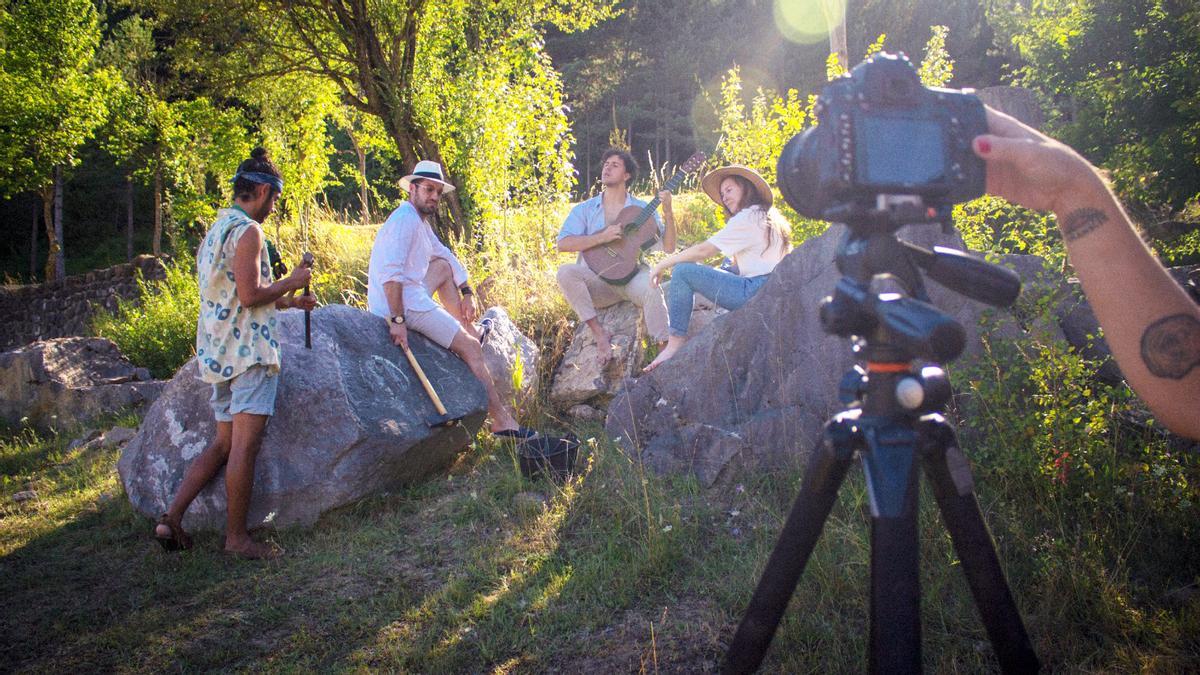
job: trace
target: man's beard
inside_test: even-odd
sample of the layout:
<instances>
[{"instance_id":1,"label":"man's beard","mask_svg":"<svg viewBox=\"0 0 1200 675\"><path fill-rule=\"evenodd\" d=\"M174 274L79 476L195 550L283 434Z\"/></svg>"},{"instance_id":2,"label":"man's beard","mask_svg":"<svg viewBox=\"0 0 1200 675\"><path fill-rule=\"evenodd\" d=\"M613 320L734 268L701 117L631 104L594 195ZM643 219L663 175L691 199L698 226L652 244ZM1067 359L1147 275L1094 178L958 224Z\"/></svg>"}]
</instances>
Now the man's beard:
<instances>
[{"instance_id":1,"label":"man's beard","mask_svg":"<svg viewBox=\"0 0 1200 675\"><path fill-rule=\"evenodd\" d=\"M428 217L436 215L437 210L437 206L436 204L431 207L427 205L419 205L414 203L414 206L422 217Z\"/></svg>"}]
</instances>

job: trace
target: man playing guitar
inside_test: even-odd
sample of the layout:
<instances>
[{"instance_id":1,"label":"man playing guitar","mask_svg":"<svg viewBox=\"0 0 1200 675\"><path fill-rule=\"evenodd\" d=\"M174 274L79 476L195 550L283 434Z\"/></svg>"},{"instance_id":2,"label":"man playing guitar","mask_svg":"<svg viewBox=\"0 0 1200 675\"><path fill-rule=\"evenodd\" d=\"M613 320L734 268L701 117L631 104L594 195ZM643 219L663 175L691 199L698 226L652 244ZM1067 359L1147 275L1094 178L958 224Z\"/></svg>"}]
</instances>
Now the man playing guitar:
<instances>
[{"instance_id":1,"label":"man playing guitar","mask_svg":"<svg viewBox=\"0 0 1200 675\"><path fill-rule=\"evenodd\" d=\"M589 327L596 342L602 365L612 357L611 336L597 318L596 309L610 306L622 300L628 300L641 309L649 336L661 344L667 340L667 312L661 289L651 283L649 269L643 265L626 284L614 284L605 281L581 260L563 265L557 270L557 280L568 302L581 320ZM627 206L645 207L647 203L628 194L628 186L637 175L638 165L628 152L611 148L603 153L600 179L603 189L600 194L575 206L565 220L557 238L558 250L564 252L580 252L621 239L623 223L616 216ZM676 229L669 190L658 193L662 206L662 220L655 215L661 239L652 250L674 251L676 244Z\"/></svg>"}]
</instances>

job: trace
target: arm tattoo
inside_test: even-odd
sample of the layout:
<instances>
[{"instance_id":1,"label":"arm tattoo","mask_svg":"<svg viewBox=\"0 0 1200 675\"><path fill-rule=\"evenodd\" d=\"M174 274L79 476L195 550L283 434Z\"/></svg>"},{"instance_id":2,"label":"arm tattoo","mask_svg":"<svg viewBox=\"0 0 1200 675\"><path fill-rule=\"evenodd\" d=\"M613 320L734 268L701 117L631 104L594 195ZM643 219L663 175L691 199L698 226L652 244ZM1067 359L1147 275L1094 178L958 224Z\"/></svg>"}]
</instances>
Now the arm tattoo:
<instances>
[{"instance_id":1,"label":"arm tattoo","mask_svg":"<svg viewBox=\"0 0 1200 675\"><path fill-rule=\"evenodd\" d=\"M1065 216L1061 225L1064 239L1068 241L1078 240L1094 230L1107 221L1107 217L1101 210L1093 208L1081 208L1070 213Z\"/></svg>"},{"instance_id":2,"label":"arm tattoo","mask_svg":"<svg viewBox=\"0 0 1200 675\"><path fill-rule=\"evenodd\" d=\"M1178 380L1185 376L1200 363L1200 321L1188 314L1176 314L1158 320L1148 326L1141 338L1141 353L1144 364L1152 374L1160 377Z\"/></svg>"}]
</instances>

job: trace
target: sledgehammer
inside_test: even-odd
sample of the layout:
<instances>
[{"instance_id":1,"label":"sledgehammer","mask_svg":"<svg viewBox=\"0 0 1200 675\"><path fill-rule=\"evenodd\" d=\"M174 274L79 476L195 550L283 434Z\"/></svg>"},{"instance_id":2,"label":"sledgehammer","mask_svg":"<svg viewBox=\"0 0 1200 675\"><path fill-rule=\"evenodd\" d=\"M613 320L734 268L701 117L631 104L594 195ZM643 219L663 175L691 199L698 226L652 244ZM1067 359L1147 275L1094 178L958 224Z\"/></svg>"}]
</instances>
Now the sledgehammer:
<instances>
[{"instance_id":1,"label":"sledgehammer","mask_svg":"<svg viewBox=\"0 0 1200 675\"><path fill-rule=\"evenodd\" d=\"M456 426L463 416L453 417L448 414L438 395L427 378L415 357L407 347L402 348L410 364L417 375L427 394L431 400L438 414L426 418L427 425L431 427L444 426Z\"/></svg>"}]
</instances>

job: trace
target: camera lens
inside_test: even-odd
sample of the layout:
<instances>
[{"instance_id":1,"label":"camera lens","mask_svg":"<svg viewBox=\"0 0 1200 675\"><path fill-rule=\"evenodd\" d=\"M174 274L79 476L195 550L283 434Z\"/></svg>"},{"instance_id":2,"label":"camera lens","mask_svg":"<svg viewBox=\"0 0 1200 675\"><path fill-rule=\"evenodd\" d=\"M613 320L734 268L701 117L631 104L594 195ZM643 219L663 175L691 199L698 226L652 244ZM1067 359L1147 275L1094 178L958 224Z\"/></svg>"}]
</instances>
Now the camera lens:
<instances>
[{"instance_id":1,"label":"camera lens","mask_svg":"<svg viewBox=\"0 0 1200 675\"><path fill-rule=\"evenodd\" d=\"M819 163L821 159L820 149L816 148L818 126L814 127L792 137L786 144L781 152L777 165L777 181L785 201L800 214L809 218L820 218L827 207L826 200L821 200Z\"/></svg>"}]
</instances>

